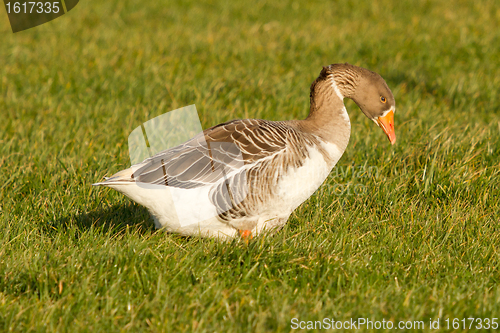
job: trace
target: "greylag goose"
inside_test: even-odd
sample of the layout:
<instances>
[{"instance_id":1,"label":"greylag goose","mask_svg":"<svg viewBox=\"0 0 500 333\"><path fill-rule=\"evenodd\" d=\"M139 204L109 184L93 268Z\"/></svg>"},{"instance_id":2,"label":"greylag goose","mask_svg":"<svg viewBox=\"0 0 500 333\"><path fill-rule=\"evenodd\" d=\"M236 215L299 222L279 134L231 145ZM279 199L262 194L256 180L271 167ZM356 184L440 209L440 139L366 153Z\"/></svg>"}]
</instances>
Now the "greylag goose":
<instances>
[{"instance_id":1,"label":"greylag goose","mask_svg":"<svg viewBox=\"0 0 500 333\"><path fill-rule=\"evenodd\" d=\"M395 101L391 91L382 77L375 72L345 63L326 66L310 87L310 112L305 120L273 121L255 119L233 120L207 129L181 145L163 151L94 185L103 185L117 190L136 202L148 208L158 228L188 236L215 237L221 239L231 239L239 236L248 239L266 230L277 230L285 224L293 211L319 188L341 157L347 146L350 135L350 121L343 102L343 98L351 98L366 116L380 126L392 144L396 141L394 126Z\"/></svg>"}]
</instances>

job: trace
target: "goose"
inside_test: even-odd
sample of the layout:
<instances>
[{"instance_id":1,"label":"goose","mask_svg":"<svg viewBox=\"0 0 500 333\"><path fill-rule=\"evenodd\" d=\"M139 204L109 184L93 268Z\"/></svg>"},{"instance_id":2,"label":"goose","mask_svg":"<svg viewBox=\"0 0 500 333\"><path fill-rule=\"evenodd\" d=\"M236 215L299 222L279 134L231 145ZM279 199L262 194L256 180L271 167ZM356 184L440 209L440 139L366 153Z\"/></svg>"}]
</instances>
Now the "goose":
<instances>
[{"instance_id":1,"label":"goose","mask_svg":"<svg viewBox=\"0 0 500 333\"><path fill-rule=\"evenodd\" d=\"M110 187L149 209L157 228L187 236L213 237L223 241L239 237L247 240L266 231L275 232L284 226L292 212L315 192L322 184L345 151L349 141L351 125L343 100L348 97L356 103L364 114L382 129L392 145L396 140L394 126L395 98L381 75L363 68L346 63L325 66L310 87L310 112L304 120L274 121L255 119L233 120L208 128L183 144L163 151L94 185Z\"/></svg>"}]
</instances>

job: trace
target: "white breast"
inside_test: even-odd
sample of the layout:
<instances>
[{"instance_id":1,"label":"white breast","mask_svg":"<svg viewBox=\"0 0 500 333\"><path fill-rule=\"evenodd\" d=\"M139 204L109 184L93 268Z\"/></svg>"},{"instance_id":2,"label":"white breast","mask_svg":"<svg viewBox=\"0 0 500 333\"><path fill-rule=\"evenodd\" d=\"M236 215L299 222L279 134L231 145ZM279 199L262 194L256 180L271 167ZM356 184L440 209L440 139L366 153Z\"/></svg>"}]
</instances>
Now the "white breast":
<instances>
[{"instance_id":1,"label":"white breast","mask_svg":"<svg viewBox=\"0 0 500 333\"><path fill-rule=\"evenodd\" d=\"M326 161L324 157L316 147L309 148L309 156L301 167L297 168L289 168L287 173L282 176L278 183L280 204L282 210L288 211L288 215L303 202L309 198L322 184L329 174L332 169L341 157L343 153L335 144L331 143L321 142L323 148L327 151L331 158L331 162Z\"/></svg>"}]
</instances>

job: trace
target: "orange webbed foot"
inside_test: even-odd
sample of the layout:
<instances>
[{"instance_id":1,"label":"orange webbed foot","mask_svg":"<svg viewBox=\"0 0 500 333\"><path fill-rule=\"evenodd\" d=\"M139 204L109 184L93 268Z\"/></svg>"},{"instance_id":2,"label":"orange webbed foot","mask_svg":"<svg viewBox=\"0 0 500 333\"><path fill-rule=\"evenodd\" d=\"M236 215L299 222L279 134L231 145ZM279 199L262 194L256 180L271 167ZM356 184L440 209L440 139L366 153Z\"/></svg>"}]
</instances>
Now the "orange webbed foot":
<instances>
[{"instance_id":1,"label":"orange webbed foot","mask_svg":"<svg viewBox=\"0 0 500 333\"><path fill-rule=\"evenodd\" d=\"M241 238L242 239L244 240L247 245L249 241L249 240L253 238L253 236L250 230L238 230L239 233Z\"/></svg>"}]
</instances>

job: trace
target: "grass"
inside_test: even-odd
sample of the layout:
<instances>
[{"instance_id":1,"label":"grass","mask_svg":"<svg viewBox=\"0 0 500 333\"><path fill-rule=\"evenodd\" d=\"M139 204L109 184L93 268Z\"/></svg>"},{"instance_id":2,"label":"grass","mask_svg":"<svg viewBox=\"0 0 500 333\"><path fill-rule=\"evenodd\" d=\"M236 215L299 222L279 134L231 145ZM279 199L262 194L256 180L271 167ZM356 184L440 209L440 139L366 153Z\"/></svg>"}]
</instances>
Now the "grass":
<instances>
[{"instance_id":1,"label":"grass","mask_svg":"<svg viewBox=\"0 0 500 333\"><path fill-rule=\"evenodd\" d=\"M497 1L419 1L376 0L367 2L282 1L186 2L81 1L70 13L42 26L12 35L5 13L0 25L2 40L0 59L0 331L99 332L121 331L180 332L290 332L293 318L308 321L366 318L381 321L424 321L425 328L411 331L430 331L429 319L440 320L440 331L448 331L444 320L499 317L500 200L499 195L500 103L500 11ZM346 102L353 128L349 148L322 187L293 213L286 227L274 237L259 237L250 242L218 243L212 240L180 237L155 231L146 210L113 191L89 186L103 177L128 166L127 136L136 126L153 117L188 104L196 104L204 128L235 118L295 119L307 116L309 86L325 64L349 62L381 73L395 94L397 106L396 121L397 144L392 148L384 135L350 100Z\"/></svg>"}]
</instances>

